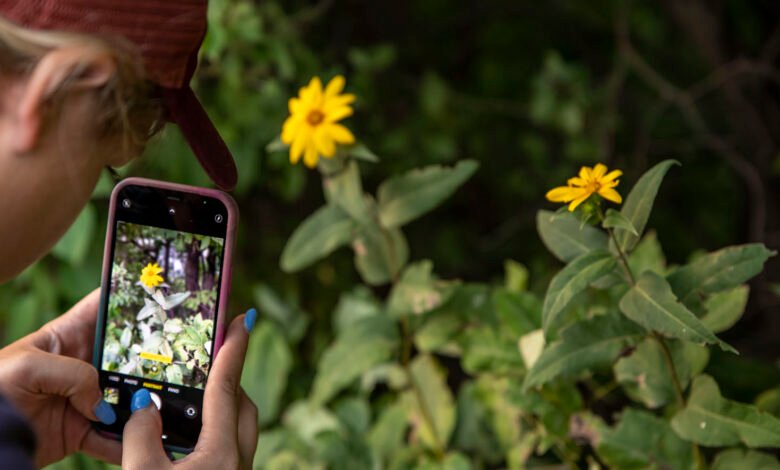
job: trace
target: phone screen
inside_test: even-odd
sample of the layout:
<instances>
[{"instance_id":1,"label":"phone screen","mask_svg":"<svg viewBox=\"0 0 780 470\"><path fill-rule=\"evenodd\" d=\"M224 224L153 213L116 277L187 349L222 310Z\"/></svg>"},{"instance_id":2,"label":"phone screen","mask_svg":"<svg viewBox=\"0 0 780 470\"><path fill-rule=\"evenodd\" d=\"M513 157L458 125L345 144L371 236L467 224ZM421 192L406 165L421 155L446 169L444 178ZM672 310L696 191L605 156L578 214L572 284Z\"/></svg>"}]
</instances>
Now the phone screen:
<instances>
[{"instance_id":1,"label":"phone screen","mask_svg":"<svg viewBox=\"0 0 780 470\"><path fill-rule=\"evenodd\" d=\"M203 196L129 185L117 198L111 245L110 273L104 287L101 315L102 335L96 360L105 400L114 406L118 419L113 425L100 427L118 436L130 414L130 400L135 391L143 387L149 390L163 420L164 443L170 448L191 449L199 436L203 393L212 363L224 260L227 211L221 201Z\"/></svg>"}]
</instances>

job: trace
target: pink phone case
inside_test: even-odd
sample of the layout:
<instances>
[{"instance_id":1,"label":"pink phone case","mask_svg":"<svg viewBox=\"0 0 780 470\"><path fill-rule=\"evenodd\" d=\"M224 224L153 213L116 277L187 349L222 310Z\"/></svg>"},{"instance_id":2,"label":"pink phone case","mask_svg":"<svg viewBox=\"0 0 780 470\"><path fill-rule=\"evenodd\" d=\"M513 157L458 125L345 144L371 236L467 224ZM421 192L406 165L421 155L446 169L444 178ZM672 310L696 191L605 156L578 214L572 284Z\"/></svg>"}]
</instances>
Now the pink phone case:
<instances>
[{"instance_id":1,"label":"pink phone case","mask_svg":"<svg viewBox=\"0 0 780 470\"><path fill-rule=\"evenodd\" d=\"M225 205L228 215L228 223L225 239L224 258L220 288L220 298L216 316L216 328L212 361L216 358L224 340L227 312L232 276L232 268L233 250L239 214L237 205L233 198L220 190L185 185L142 178L128 178L121 181L114 189L111 195L108 222L104 252L104 259L101 286L103 290L101 297L101 303L105 300L106 291L111 269L111 254L113 235L115 223L115 210L118 195L121 189L131 185L151 187L189 193L211 197L219 200ZM104 319L99 319L97 327L101 329ZM103 346L95 344L95 359L97 356L98 348ZM95 336L100 338L100 330ZM95 364L96 368L100 369L100 364Z\"/></svg>"}]
</instances>

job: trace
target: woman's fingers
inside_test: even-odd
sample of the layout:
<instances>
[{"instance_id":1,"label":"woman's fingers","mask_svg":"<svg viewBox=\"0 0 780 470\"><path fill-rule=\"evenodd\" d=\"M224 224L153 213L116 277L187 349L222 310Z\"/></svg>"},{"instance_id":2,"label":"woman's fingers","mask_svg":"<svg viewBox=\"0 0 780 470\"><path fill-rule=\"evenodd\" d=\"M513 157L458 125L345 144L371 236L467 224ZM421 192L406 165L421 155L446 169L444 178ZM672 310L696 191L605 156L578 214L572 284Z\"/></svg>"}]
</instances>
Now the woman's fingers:
<instances>
[{"instance_id":1,"label":"woman's fingers","mask_svg":"<svg viewBox=\"0 0 780 470\"><path fill-rule=\"evenodd\" d=\"M112 464L119 465L122 463L122 443L116 440L102 436L94 429L90 429L81 444L81 450L88 455Z\"/></svg>"},{"instance_id":2,"label":"woman's fingers","mask_svg":"<svg viewBox=\"0 0 780 470\"><path fill-rule=\"evenodd\" d=\"M237 432L240 397L240 379L248 342L248 330L244 319L253 318L257 314L252 310L246 315L240 315L232 321L229 327L223 344L217 355L209 375L204 395L203 412L203 425L197 448L218 452L228 446L235 446L238 438Z\"/></svg>"},{"instance_id":3,"label":"woman's fingers","mask_svg":"<svg viewBox=\"0 0 780 470\"><path fill-rule=\"evenodd\" d=\"M122 469L127 470L156 469L164 469L171 465L162 444L162 421L158 410L152 403L148 390L140 389L133 396L131 402L132 415L124 427L123 436Z\"/></svg>"},{"instance_id":4,"label":"woman's fingers","mask_svg":"<svg viewBox=\"0 0 780 470\"><path fill-rule=\"evenodd\" d=\"M257 408L242 388L240 391L240 396L238 432L238 439L240 458L242 468L251 468L258 441L257 442L258 426L258 412Z\"/></svg>"},{"instance_id":5,"label":"woman's fingers","mask_svg":"<svg viewBox=\"0 0 780 470\"><path fill-rule=\"evenodd\" d=\"M87 419L94 421L98 420L106 424L111 424L117 419L112 407L103 401L98 379L98 372L92 365L79 359L51 354L38 351L30 352L30 357L25 360L24 370L20 372L28 383L32 385L31 389L39 391L44 394L61 396L67 398L72 406Z\"/></svg>"}]
</instances>

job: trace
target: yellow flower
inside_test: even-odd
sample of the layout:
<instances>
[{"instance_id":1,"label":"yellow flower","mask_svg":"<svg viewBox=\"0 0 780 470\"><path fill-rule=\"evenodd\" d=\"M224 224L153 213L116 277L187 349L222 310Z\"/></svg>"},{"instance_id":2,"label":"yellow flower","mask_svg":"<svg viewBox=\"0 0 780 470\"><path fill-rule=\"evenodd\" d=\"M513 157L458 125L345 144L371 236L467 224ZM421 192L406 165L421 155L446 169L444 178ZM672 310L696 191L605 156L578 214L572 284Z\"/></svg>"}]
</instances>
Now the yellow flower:
<instances>
[{"instance_id":1,"label":"yellow flower","mask_svg":"<svg viewBox=\"0 0 780 470\"><path fill-rule=\"evenodd\" d=\"M569 203L569 211L574 211L578 206L592 195L597 194L603 198L618 204L622 203L622 198L618 192L614 189L620 182L616 179L622 175L622 170L614 170L608 173L607 167L600 163L591 168L584 165L581 169L578 176L568 179L567 186L557 187L551 190L546 194L546 198L550 201L557 202Z\"/></svg>"},{"instance_id":2,"label":"yellow flower","mask_svg":"<svg viewBox=\"0 0 780 470\"><path fill-rule=\"evenodd\" d=\"M164 280L160 275L164 270L156 263L148 263L146 267L143 268L140 278L140 282L144 285L149 288L153 288L161 284Z\"/></svg>"},{"instance_id":3,"label":"yellow flower","mask_svg":"<svg viewBox=\"0 0 780 470\"><path fill-rule=\"evenodd\" d=\"M321 80L317 77L312 78L308 86L301 88L298 97L291 98L288 104L290 115L283 124L281 139L284 143L290 145L290 162L295 165L302 156L307 167L314 168L317 164L320 156L330 158L334 156L336 151L336 144L351 144L355 142L355 136L345 127L337 122L353 114L350 104L356 99L353 94L341 94L345 84L344 76L335 76L324 89Z\"/></svg>"}]
</instances>

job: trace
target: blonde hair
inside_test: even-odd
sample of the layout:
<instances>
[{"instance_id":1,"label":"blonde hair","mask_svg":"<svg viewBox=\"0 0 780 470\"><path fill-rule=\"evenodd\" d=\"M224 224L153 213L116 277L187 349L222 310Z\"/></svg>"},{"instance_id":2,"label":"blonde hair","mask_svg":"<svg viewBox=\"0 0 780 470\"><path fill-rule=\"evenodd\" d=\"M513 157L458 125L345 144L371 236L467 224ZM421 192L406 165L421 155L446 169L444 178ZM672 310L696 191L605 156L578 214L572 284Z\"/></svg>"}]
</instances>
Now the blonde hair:
<instances>
[{"instance_id":1,"label":"blonde hair","mask_svg":"<svg viewBox=\"0 0 780 470\"><path fill-rule=\"evenodd\" d=\"M39 61L49 52L58 48L79 45L85 45L111 56L116 66L116 73L108 82L97 90L94 126L100 137L121 139L123 150L126 155L133 156L141 151L151 137L162 128L163 110L154 85L146 80L140 56L128 41L113 38L109 41L99 37L65 32L32 30L20 27L0 17L0 77L24 77L31 73ZM55 114L59 111L71 85L87 72L88 62L73 68L68 75L47 98L50 113Z\"/></svg>"}]
</instances>

